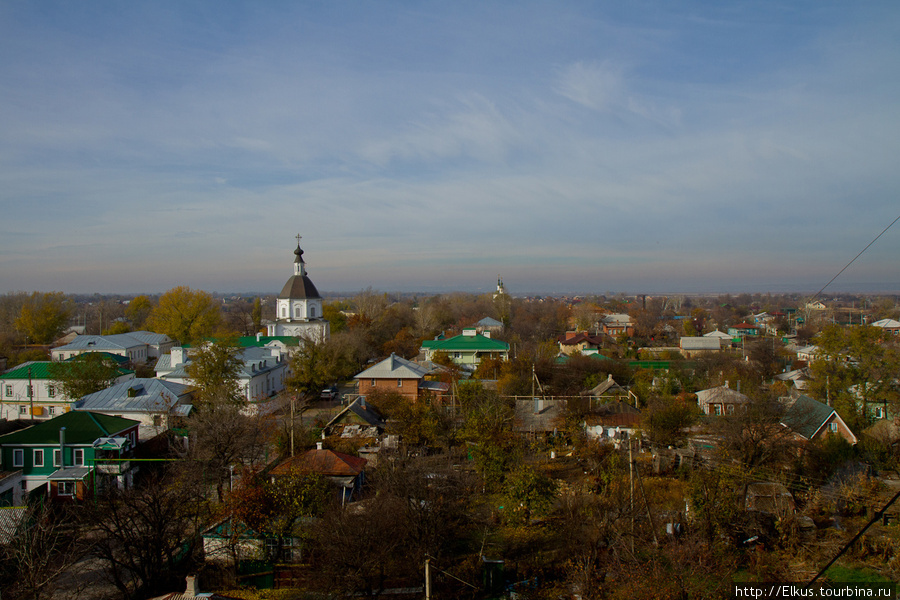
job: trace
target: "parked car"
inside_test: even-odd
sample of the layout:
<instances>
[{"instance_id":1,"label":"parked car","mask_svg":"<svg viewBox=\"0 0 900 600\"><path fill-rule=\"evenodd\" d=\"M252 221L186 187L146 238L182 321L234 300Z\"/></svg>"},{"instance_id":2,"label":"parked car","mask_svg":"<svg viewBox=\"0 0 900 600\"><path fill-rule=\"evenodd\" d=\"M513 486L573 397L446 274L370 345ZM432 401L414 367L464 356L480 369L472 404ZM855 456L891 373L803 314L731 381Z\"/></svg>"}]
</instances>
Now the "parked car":
<instances>
[{"instance_id":1,"label":"parked car","mask_svg":"<svg viewBox=\"0 0 900 600\"><path fill-rule=\"evenodd\" d=\"M330 401L336 400L339 396L339 389L335 386L323 389L320 395L320 399Z\"/></svg>"}]
</instances>

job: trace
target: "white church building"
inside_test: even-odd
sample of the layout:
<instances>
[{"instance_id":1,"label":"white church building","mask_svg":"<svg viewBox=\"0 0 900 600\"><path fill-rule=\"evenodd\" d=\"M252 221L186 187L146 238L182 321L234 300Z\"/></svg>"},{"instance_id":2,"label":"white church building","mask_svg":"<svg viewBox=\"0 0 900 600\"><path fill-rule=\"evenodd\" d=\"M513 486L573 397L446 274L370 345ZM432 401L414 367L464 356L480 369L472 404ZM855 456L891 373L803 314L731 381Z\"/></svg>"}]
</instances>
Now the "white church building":
<instances>
[{"instance_id":1,"label":"white church building","mask_svg":"<svg viewBox=\"0 0 900 600\"><path fill-rule=\"evenodd\" d=\"M319 342L328 339L330 332L330 323L323 318L323 301L315 286L307 274L302 250L299 245L298 235L298 245L294 253L293 275L286 282L276 301L276 320L268 325L267 336L294 336L306 340Z\"/></svg>"}]
</instances>

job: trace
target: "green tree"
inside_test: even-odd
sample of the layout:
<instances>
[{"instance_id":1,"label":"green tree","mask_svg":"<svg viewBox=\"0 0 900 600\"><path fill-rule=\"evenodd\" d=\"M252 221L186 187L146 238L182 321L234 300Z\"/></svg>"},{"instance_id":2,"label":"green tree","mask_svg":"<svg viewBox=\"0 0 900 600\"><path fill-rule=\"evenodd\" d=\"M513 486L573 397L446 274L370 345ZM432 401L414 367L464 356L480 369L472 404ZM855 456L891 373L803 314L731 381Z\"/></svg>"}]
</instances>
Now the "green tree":
<instances>
[{"instance_id":1,"label":"green tree","mask_svg":"<svg viewBox=\"0 0 900 600\"><path fill-rule=\"evenodd\" d=\"M130 321L136 330L142 329L153 308L153 302L145 295L139 295L131 300L125 310L125 316Z\"/></svg>"},{"instance_id":2,"label":"green tree","mask_svg":"<svg viewBox=\"0 0 900 600\"><path fill-rule=\"evenodd\" d=\"M31 343L48 344L58 337L67 326L72 313L69 299L61 292L51 292L47 293L33 292L23 305L18 317L15 322L15 327L25 335Z\"/></svg>"},{"instance_id":3,"label":"green tree","mask_svg":"<svg viewBox=\"0 0 900 600\"><path fill-rule=\"evenodd\" d=\"M239 348L226 342L217 342L203 345L191 358L186 370L191 382L198 390L199 399L201 404L208 404L216 402L223 402L239 405L245 403L246 399L241 390L239 376L243 364L239 355Z\"/></svg>"},{"instance_id":4,"label":"green tree","mask_svg":"<svg viewBox=\"0 0 900 600\"><path fill-rule=\"evenodd\" d=\"M68 361L51 363L48 368L50 377L57 389L65 396L71 399L77 399L89 394L105 389L115 382L120 373L117 362L111 357L104 353L89 352L80 355Z\"/></svg>"},{"instance_id":5,"label":"green tree","mask_svg":"<svg viewBox=\"0 0 900 600\"><path fill-rule=\"evenodd\" d=\"M183 286L172 289L162 295L157 306L151 311L146 324L152 331L165 334L183 344L195 343L211 337L222 324L220 307L209 293Z\"/></svg>"},{"instance_id":6,"label":"green tree","mask_svg":"<svg viewBox=\"0 0 900 600\"><path fill-rule=\"evenodd\" d=\"M254 333L261 331L262 327L262 313L261 300L258 296L254 300L251 312L251 320Z\"/></svg>"},{"instance_id":7,"label":"green tree","mask_svg":"<svg viewBox=\"0 0 900 600\"><path fill-rule=\"evenodd\" d=\"M124 321L119 320L114 322L111 326L101 332L104 335L114 335L126 333L130 332L132 330L128 323Z\"/></svg>"},{"instance_id":8,"label":"green tree","mask_svg":"<svg viewBox=\"0 0 900 600\"><path fill-rule=\"evenodd\" d=\"M307 399L317 396L322 389L355 373L358 366L352 341L348 338L341 336L322 341L305 340L291 357L291 376L284 381L289 391Z\"/></svg>"},{"instance_id":9,"label":"green tree","mask_svg":"<svg viewBox=\"0 0 900 600\"><path fill-rule=\"evenodd\" d=\"M678 400L669 400L657 399L652 401L645 417L645 423L652 441L663 446L678 445L687 438L687 429L699 420L699 410L697 406Z\"/></svg>"},{"instance_id":10,"label":"green tree","mask_svg":"<svg viewBox=\"0 0 900 600\"><path fill-rule=\"evenodd\" d=\"M505 480L503 492L509 506L507 514L514 515L514 520L522 519L525 523L529 522L533 513L542 514L550 509L556 497L558 486L554 480L527 465L522 465L508 474Z\"/></svg>"}]
</instances>

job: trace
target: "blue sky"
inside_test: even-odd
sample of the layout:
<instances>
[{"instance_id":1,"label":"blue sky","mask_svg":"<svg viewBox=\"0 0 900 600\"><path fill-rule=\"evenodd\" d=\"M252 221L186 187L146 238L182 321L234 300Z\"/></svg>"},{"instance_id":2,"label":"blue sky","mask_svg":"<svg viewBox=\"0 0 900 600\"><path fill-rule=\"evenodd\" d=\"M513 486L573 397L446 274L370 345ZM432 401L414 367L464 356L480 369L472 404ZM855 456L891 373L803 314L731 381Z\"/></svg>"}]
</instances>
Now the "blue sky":
<instances>
[{"instance_id":1,"label":"blue sky","mask_svg":"<svg viewBox=\"0 0 900 600\"><path fill-rule=\"evenodd\" d=\"M180 284L213 291L278 291L290 272L295 235L300 232L311 277L321 291L386 290L490 290L500 273L510 292L626 293L818 290L900 213L900 36L900 4L893 2L245 2L0 2L0 291L157 292ZM900 223L847 270L829 289L900 290Z\"/></svg>"}]
</instances>

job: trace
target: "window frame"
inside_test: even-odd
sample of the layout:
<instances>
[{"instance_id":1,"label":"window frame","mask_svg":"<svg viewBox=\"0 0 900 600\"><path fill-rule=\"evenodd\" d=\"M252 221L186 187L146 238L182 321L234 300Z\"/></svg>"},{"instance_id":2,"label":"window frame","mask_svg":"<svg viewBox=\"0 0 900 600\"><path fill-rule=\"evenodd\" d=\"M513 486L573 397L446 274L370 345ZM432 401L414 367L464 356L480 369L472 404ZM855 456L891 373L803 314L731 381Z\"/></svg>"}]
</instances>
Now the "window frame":
<instances>
[{"instance_id":1,"label":"window frame","mask_svg":"<svg viewBox=\"0 0 900 600\"><path fill-rule=\"evenodd\" d=\"M33 455L32 459L33 463L33 467L44 467L44 449L33 449Z\"/></svg>"},{"instance_id":2,"label":"window frame","mask_svg":"<svg viewBox=\"0 0 900 600\"><path fill-rule=\"evenodd\" d=\"M77 490L76 482L72 481L59 481L57 484L57 496L75 497Z\"/></svg>"},{"instance_id":3,"label":"window frame","mask_svg":"<svg viewBox=\"0 0 900 600\"><path fill-rule=\"evenodd\" d=\"M12 460L12 466L15 468L24 468L24 457L25 453L23 448L19 448L17 449L13 449Z\"/></svg>"},{"instance_id":4,"label":"window frame","mask_svg":"<svg viewBox=\"0 0 900 600\"><path fill-rule=\"evenodd\" d=\"M77 466L82 467L85 465L84 458L84 449L80 448L73 448L73 466Z\"/></svg>"}]
</instances>

